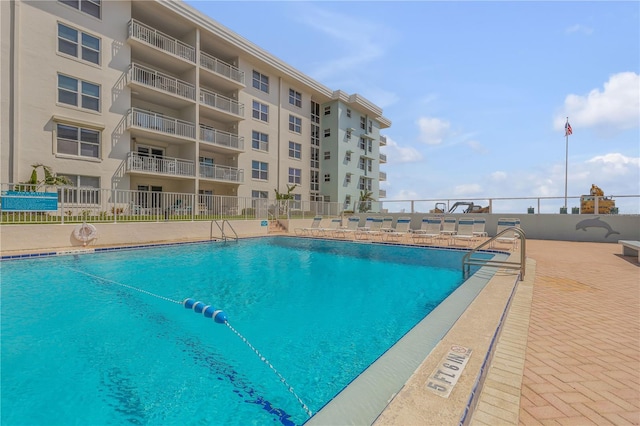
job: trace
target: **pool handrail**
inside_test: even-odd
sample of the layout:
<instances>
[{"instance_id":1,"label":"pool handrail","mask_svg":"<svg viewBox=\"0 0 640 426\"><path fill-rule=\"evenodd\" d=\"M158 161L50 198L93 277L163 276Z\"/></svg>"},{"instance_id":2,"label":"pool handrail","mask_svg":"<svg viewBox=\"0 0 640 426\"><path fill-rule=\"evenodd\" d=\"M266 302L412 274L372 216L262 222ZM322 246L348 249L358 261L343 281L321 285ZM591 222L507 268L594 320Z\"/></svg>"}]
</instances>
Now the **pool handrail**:
<instances>
[{"instance_id":1,"label":"pool handrail","mask_svg":"<svg viewBox=\"0 0 640 426\"><path fill-rule=\"evenodd\" d=\"M462 268L463 276L465 280L469 278L470 270L470 265L486 266L509 269L519 270L520 272L519 280L522 281L525 275L526 255L526 233L519 227L510 227L503 230L465 254L462 259ZM519 262L502 261L490 259L471 258L471 256L476 252L482 248L493 243L499 237L509 232L513 232L518 235L521 241L520 258Z\"/></svg>"}]
</instances>

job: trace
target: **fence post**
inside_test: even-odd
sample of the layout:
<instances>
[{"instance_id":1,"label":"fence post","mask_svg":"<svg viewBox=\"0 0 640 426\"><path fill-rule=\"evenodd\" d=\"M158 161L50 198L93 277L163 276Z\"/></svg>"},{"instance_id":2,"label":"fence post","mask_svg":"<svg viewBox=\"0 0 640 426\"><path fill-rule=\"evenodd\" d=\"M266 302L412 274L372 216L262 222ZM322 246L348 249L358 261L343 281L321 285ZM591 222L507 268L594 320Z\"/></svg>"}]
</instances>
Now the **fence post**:
<instances>
[{"instance_id":1,"label":"fence post","mask_svg":"<svg viewBox=\"0 0 640 426\"><path fill-rule=\"evenodd\" d=\"M64 196L63 189L59 188L57 188L57 193L58 197L61 201L60 202L60 210L61 224L64 224Z\"/></svg>"}]
</instances>

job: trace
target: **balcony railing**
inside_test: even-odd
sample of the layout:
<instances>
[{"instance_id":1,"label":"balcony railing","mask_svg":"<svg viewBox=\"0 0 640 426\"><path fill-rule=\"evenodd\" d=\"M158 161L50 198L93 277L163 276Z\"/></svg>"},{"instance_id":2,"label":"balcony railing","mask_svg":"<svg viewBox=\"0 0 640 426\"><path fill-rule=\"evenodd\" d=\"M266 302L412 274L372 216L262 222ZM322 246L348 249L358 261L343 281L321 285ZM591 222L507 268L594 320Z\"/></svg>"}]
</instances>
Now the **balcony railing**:
<instances>
[{"instance_id":1,"label":"balcony railing","mask_svg":"<svg viewBox=\"0 0 640 426\"><path fill-rule=\"evenodd\" d=\"M210 55L201 51L200 54L200 65L205 68L215 73L219 74L237 82L244 85L244 72L240 70L236 67Z\"/></svg>"},{"instance_id":2,"label":"balcony railing","mask_svg":"<svg viewBox=\"0 0 640 426\"><path fill-rule=\"evenodd\" d=\"M380 135L379 145L382 146L386 146L387 144L387 140L386 136L384 136Z\"/></svg>"},{"instance_id":3,"label":"balcony railing","mask_svg":"<svg viewBox=\"0 0 640 426\"><path fill-rule=\"evenodd\" d=\"M200 177L204 178L221 180L240 183L244 182L244 170L235 168L227 166L215 165L204 164L200 163Z\"/></svg>"},{"instance_id":4,"label":"balcony railing","mask_svg":"<svg viewBox=\"0 0 640 426\"><path fill-rule=\"evenodd\" d=\"M380 163L387 163L387 155L382 153L379 154L379 159Z\"/></svg>"},{"instance_id":5,"label":"balcony railing","mask_svg":"<svg viewBox=\"0 0 640 426\"><path fill-rule=\"evenodd\" d=\"M130 66L129 73L129 80L135 82L155 88L164 92L170 93L191 100L195 100L195 86L189 83L170 76L146 67L134 63Z\"/></svg>"},{"instance_id":6,"label":"balcony railing","mask_svg":"<svg viewBox=\"0 0 640 426\"><path fill-rule=\"evenodd\" d=\"M387 173L385 172L380 171L379 174L379 180L382 181L386 181L387 179Z\"/></svg>"},{"instance_id":7,"label":"balcony railing","mask_svg":"<svg viewBox=\"0 0 640 426\"><path fill-rule=\"evenodd\" d=\"M135 127L157 131L162 133L195 139L195 124L148 111L142 110L137 108L133 108L129 111L127 119L129 127Z\"/></svg>"},{"instance_id":8,"label":"balcony railing","mask_svg":"<svg viewBox=\"0 0 640 426\"><path fill-rule=\"evenodd\" d=\"M386 195L386 190L382 189L379 189L379 198L386 198L387 194Z\"/></svg>"},{"instance_id":9,"label":"balcony railing","mask_svg":"<svg viewBox=\"0 0 640 426\"><path fill-rule=\"evenodd\" d=\"M131 20L128 25L129 37L145 42L163 51L195 63L195 48L183 42L154 29L135 20Z\"/></svg>"},{"instance_id":10,"label":"balcony railing","mask_svg":"<svg viewBox=\"0 0 640 426\"><path fill-rule=\"evenodd\" d=\"M244 105L234 100L216 93L201 88L200 93L200 103L225 111L238 116L244 116Z\"/></svg>"},{"instance_id":11,"label":"balcony railing","mask_svg":"<svg viewBox=\"0 0 640 426\"><path fill-rule=\"evenodd\" d=\"M228 132L221 131L211 127L203 125L200 125L200 141L207 142L216 145L243 150L244 148L244 138Z\"/></svg>"},{"instance_id":12,"label":"balcony railing","mask_svg":"<svg viewBox=\"0 0 640 426\"><path fill-rule=\"evenodd\" d=\"M193 161L186 160L168 157L155 157L146 155L136 152L130 152L127 154L126 167L126 172L146 172L164 175L191 177L195 177L195 165Z\"/></svg>"}]
</instances>

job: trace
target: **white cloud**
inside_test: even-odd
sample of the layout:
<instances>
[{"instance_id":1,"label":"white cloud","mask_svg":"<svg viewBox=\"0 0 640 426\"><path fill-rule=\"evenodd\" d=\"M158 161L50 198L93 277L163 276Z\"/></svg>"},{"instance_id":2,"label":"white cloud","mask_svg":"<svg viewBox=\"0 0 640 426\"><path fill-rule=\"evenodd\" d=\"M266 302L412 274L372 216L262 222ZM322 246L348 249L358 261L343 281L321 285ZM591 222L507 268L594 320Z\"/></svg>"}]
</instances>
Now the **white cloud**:
<instances>
[{"instance_id":1,"label":"white cloud","mask_svg":"<svg viewBox=\"0 0 640 426\"><path fill-rule=\"evenodd\" d=\"M481 194L483 190L481 185L477 183L469 184L458 185L454 187L453 195L457 196L476 196Z\"/></svg>"},{"instance_id":2,"label":"white cloud","mask_svg":"<svg viewBox=\"0 0 640 426\"><path fill-rule=\"evenodd\" d=\"M449 132L450 124L448 121L437 118L425 117L420 117L416 123L419 128L419 140L424 143L430 145L436 145L440 144Z\"/></svg>"},{"instance_id":3,"label":"white cloud","mask_svg":"<svg viewBox=\"0 0 640 426\"><path fill-rule=\"evenodd\" d=\"M412 190L408 189L402 189L390 199L393 200L415 200L420 198L420 195L416 192Z\"/></svg>"},{"instance_id":4,"label":"white cloud","mask_svg":"<svg viewBox=\"0 0 640 426\"><path fill-rule=\"evenodd\" d=\"M395 163L404 163L417 162L422 160L423 158L422 154L416 149L412 147L405 147L401 146L387 135L387 146L382 148L384 153L386 153L388 157L388 162L392 164Z\"/></svg>"},{"instance_id":5,"label":"white cloud","mask_svg":"<svg viewBox=\"0 0 640 426\"><path fill-rule=\"evenodd\" d=\"M579 24L575 24L565 29L566 34L579 33L589 35L593 33L593 29L589 27Z\"/></svg>"},{"instance_id":6,"label":"white cloud","mask_svg":"<svg viewBox=\"0 0 640 426\"><path fill-rule=\"evenodd\" d=\"M471 140L465 143L475 152L482 154L484 154L488 153L488 150L479 142L475 140Z\"/></svg>"},{"instance_id":7,"label":"white cloud","mask_svg":"<svg viewBox=\"0 0 640 426\"><path fill-rule=\"evenodd\" d=\"M598 168L601 173L606 177L630 175L630 174L637 173L640 169L640 158L627 157L619 153L611 153L594 157L586 162L587 166ZM640 185L638 181L635 182Z\"/></svg>"},{"instance_id":8,"label":"white cloud","mask_svg":"<svg viewBox=\"0 0 640 426\"><path fill-rule=\"evenodd\" d=\"M622 72L611 76L609 80L604 82L604 90L594 89L584 96L571 94L566 97L562 113L554 118L554 129L562 130L568 116L574 132L579 132L581 127L600 127L607 128L611 134L621 130L634 128L640 126L640 75L634 72Z\"/></svg>"},{"instance_id":9,"label":"white cloud","mask_svg":"<svg viewBox=\"0 0 640 426\"><path fill-rule=\"evenodd\" d=\"M492 173L491 173L490 177L492 181L498 182L505 181L507 178L507 173L502 171L497 171Z\"/></svg>"}]
</instances>

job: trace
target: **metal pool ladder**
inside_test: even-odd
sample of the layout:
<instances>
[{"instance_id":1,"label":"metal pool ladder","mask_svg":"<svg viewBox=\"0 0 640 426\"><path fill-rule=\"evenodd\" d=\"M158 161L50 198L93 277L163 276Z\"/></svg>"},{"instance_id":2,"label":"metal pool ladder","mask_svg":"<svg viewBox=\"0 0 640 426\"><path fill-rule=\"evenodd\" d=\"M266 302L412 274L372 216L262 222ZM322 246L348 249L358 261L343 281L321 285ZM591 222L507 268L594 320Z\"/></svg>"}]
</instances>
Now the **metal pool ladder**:
<instances>
[{"instance_id":1,"label":"metal pool ladder","mask_svg":"<svg viewBox=\"0 0 640 426\"><path fill-rule=\"evenodd\" d=\"M228 220L224 219L221 224L216 220L212 220L211 225L210 234L210 238L213 240L214 222L221 234L221 239L226 242L230 239L238 241L238 236L236 232ZM225 225L230 229L233 234L232 236L227 234L225 231Z\"/></svg>"},{"instance_id":2,"label":"metal pool ladder","mask_svg":"<svg viewBox=\"0 0 640 426\"><path fill-rule=\"evenodd\" d=\"M503 230L493 237L473 249L464 255L462 261L462 266L463 276L465 280L469 278L471 265L486 266L516 270L520 270L520 282L524 279L525 274L526 254L526 235L522 229L518 227L510 227ZM482 248L493 243L498 238L504 234L510 232L517 234L521 241L520 258L519 262L506 261L502 261L490 259L473 258L472 255Z\"/></svg>"}]
</instances>

